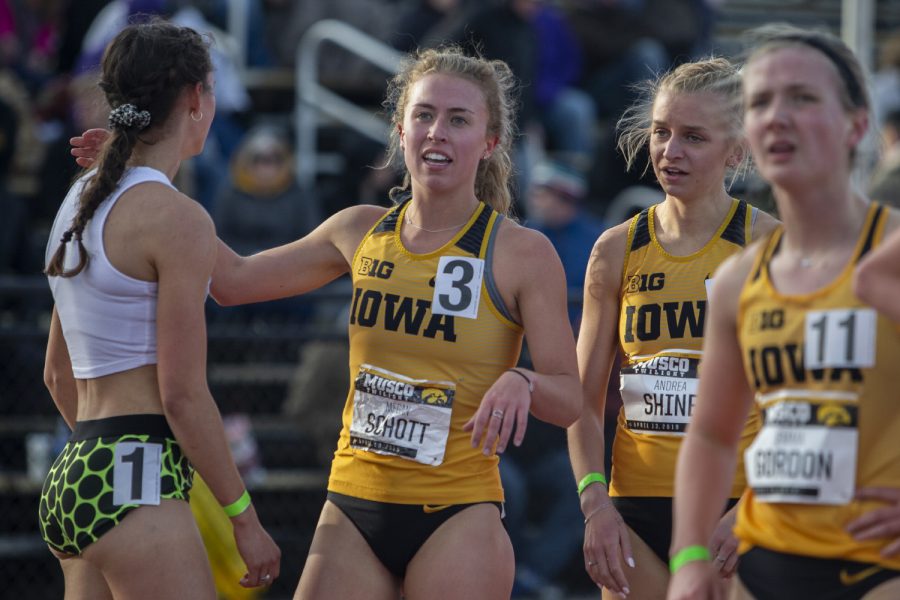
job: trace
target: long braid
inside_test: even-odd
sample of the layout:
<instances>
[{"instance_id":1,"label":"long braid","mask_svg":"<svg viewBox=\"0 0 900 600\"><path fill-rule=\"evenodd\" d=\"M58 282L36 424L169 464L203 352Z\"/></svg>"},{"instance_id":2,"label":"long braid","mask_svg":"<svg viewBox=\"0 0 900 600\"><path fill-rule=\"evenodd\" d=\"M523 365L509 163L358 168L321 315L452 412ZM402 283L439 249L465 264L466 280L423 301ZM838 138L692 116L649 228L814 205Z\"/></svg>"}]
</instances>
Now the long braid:
<instances>
[{"instance_id":1,"label":"long braid","mask_svg":"<svg viewBox=\"0 0 900 600\"><path fill-rule=\"evenodd\" d=\"M118 186L137 143L151 144L168 119L184 87L199 83L206 87L206 77L212 70L206 41L196 31L159 20L149 22L130 26L121 32L106 49L102 62L102 78L99 85L104 92L108 103L113 109L110 114L110 127L113 131L96 162L96 171L81 192L78 210L68 230L63 234L60 244L46 268L45 273L50 276L73 277L87 267L89 256L82 242L82 234L99 206L113 193ZM78 247L79 263L69 271L64 268L67 245L74 239Z\"/></svg>"},{"instance_id":2,"label":"long braid","mask_svg":"<svg viewBox=\"0 0 900 600\"><path fill-rule=\"evenodd\" d=\"M82 193L78 210L69 229L64 233L62 242L45 270L46 274L52 276L72 277L81 272L88 263L88 255L82 241L83 231L99 206L115 189L124 171L138 138L137 130L115 130L98 159L97 171L91 178ZM68 241L74 238L79 254L79 263L68 271L63 267Z\"/></svg>"}]
</instances>

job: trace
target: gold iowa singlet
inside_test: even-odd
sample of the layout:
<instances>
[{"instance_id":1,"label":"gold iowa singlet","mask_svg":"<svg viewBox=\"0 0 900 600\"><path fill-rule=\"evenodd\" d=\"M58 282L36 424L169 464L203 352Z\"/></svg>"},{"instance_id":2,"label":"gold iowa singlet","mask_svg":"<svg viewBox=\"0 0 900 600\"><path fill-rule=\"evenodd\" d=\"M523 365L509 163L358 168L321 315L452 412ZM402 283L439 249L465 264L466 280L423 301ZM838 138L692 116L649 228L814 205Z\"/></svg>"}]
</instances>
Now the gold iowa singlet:
<instances>
[{"instance_id":1,"label":"gold iowa singlet","mask_svg":"<svg viewBox=\"0 0 900 600\"><path fill-rule=\"evenodd\" d=\"M763 426L756 440L746 451L745 460L749 492L740 506L736 530L744 551L753 545L784 553L876 563L900 570L900 556L884 559L879 552L886 540L863 542L853 540L843 528L853 519L884 503L852 500L856 488L869 486L900 487L900 403L897 390L900 357L900 335L895 325L861 302L852 292L852 272L861 257L880 241L889 211L873 203L851 261L831 283L816 292L787 296L774 289L767 267L780 242L782 229L776 230L762 250L739 298L738 333L746 374L762 414Z\"/></svg>"},{"instance_id":2,"label":"gold iowa singlet","mask_svg":"<svg viewBox=\"0 0 900 600\"><path fill-rule=\"evenodd\" d=\"M352 260L353 293L349 326L351 386L343 413L343 424L328 484L329 491L375 501L412 504L451 504L503 500L497 456L484 457L480 447L473 448L463 425L473 416L487 390L504 371L516 364L521 350L522 328L511 320L494 285L491 268L494 237L503 217L481 203L463 229L444 246L428 254L412 254L402 244L399 227L409 203L392 208L364 237Z\"/></svg>"},{"instance_id":3,"label":"gold iowa singlet","mask_svg":"<svg viewBox=\"0 0 900 600\"><path fill-rule=\"evenodd\" d=\"M632 219L628 233L620 305L619 338L623 359L620 374L620 388L623 406L619 413L612 457L613 467L610 491L611 496L634 496L673 497L674 475L678 452L694 407L707 306L707 286L715 270L726 258L739 251L750 241L755 209L742 201L734 200L727 216L711 240L695 253L683 257L668 254L656 239L654 221L655 206L646 209ZM758 416L754 414L748 421L742 436L741 447L748 445L758 427ZM734 498L742 493L745 483L741 474L736 478L730 495Z\"/></svg>"}]
</instances>

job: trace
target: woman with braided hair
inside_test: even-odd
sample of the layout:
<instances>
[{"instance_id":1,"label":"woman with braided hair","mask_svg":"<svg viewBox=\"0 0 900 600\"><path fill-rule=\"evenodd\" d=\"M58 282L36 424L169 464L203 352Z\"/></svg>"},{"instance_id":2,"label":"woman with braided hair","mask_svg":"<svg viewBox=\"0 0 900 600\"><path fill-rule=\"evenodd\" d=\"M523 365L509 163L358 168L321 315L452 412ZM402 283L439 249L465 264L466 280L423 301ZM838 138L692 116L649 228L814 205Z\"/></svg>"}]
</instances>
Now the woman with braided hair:
<instances>
[{"instance_id":1,"label":"woman with braided hair","mask_svg":"<svg viewBox=\"0 0 900 600\"><path fill-rule=\"evenodd\" d=\"M68 598L216 598L204 547L187 502L194 465L233 522L235 540L248 571L240 583L248 587L270 584L279 573L280 550L262 528L230 454L219 413L206 385L204 302L217 251L213 223L201 207L170 184L182 160L201 152L215 111L211 63L206 42L194 30L156 21L127 27L109 44L103 59L100 85L111 108L109 122L111 133L92 169L73 184L56 217L47 249L46 271L55 300L45 366L45 381L62 416L74 432L46 478L40 502L40 526L43 537L62 565Z\"/></svg>"}]
</instances>

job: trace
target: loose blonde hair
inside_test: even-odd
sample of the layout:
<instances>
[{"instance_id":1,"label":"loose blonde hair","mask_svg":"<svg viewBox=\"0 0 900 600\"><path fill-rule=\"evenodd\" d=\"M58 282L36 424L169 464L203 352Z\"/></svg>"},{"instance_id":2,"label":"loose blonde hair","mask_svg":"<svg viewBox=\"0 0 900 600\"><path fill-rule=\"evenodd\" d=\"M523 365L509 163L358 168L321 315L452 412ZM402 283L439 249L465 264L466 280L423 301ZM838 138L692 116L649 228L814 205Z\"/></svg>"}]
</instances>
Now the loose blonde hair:
<instances>
[{"instance_id":1,"label":"loose blonde hair","mask_svg":"<svg viewBox=\"0 0 900 600\"><path fill-rule=\"evenodd\" d=\"M503 215L508 215L512 201L511 185L512 165L511 150L515 132L515 104L513 98L515 87L515 77L506 62L465 55L461 48L453 45L434 49L426 49L410 56L404 61L398 74L389 81L384 107L391 115L391 127L386 162L404 170L403 183L390 191L390 198L395 201L407 194L411 186L411 178L403 163L403 153L400 147L399 126L403 123L411 87L424 76L436 73L457 76L475 83L484 93L488 115L487 133L499 141L490 156L480 162L476 176L475 187L475 196Z\"/></svg>"},{"instance_id":2,"label":"loose blonde hair","mask_svg":"<svg viewBox=\"0 0 900 600\"><path fill-rule=\"evenodd\" d=\"M728 120L728 135L736 141L743 139L742 82L739 69L727 59L719 57L709 58L682 64L670 71L639 85L639 99L623 113L616 126L618 134L617 147L624 157L629 170L635 165L641 152L649 143L651 132L653 108L658 97L664 92L689 93L711 92L722 96L721 110ZM745 151L739 164L731 168L731 182L750 168L750 153ZM646 173L651 164L649 157L642 173Z\"/></svg>"}]
</instances>

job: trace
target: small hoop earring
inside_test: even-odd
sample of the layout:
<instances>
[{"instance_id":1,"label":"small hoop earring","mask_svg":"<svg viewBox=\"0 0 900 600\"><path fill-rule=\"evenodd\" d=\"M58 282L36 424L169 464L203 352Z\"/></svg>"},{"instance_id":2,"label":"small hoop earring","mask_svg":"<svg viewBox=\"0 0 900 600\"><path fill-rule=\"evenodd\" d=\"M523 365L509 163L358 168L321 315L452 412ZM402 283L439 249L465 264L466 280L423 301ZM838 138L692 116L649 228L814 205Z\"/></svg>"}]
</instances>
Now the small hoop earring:
<instances>
[{"instance_id":1,"label":"small hoop earring","mask_svg":"<svg viewBox=\"0 0 900 600\"><path fill-rule=\"evenodd\" d=\"M203 119L203 115L202 110L200 113L199 111L199 116L195 116L195 115L194 111L191 111L190 116L193 121L198 122L202 120Z\"/></svg>"}]
</instances>

